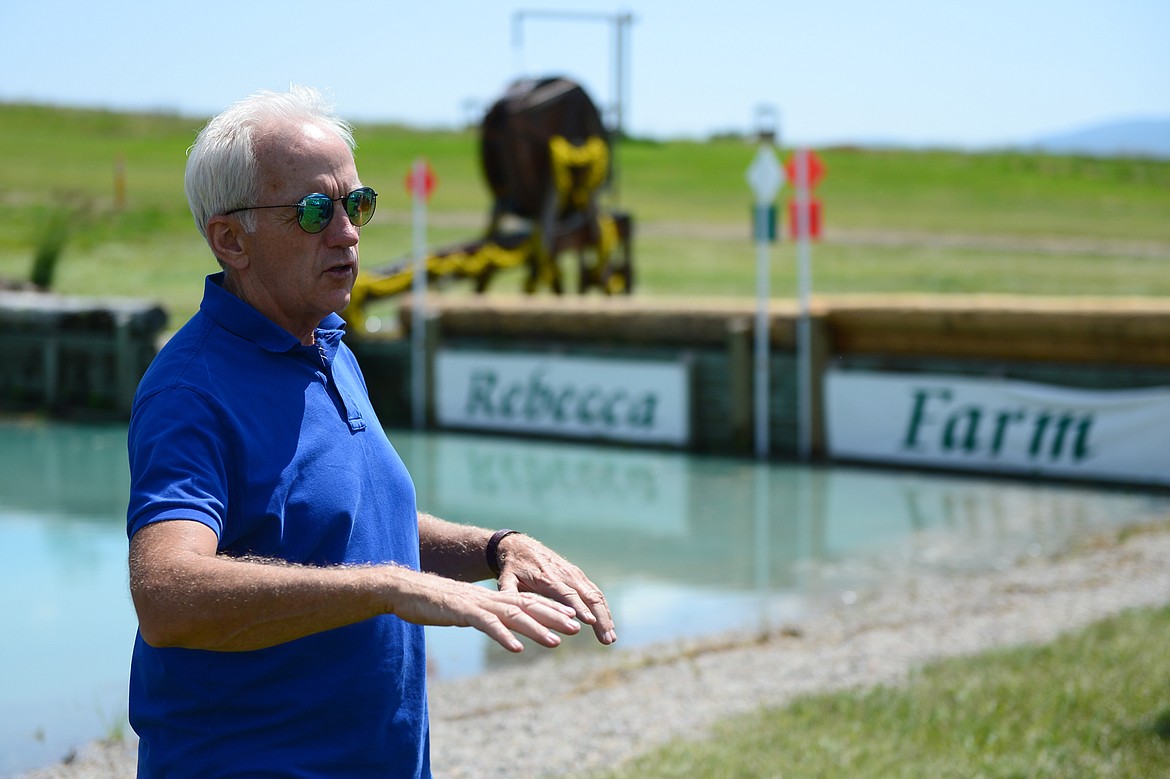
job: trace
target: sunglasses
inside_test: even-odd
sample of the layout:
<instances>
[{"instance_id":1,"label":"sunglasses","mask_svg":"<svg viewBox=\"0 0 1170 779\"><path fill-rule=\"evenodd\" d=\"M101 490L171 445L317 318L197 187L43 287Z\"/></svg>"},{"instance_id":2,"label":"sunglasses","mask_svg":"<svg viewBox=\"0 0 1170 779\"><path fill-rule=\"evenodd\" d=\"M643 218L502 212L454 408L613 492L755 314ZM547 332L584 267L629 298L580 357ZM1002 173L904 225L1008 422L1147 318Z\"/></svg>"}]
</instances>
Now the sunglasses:
<instances>
[{"instance_id":1,"label":"sunglasses","mask_svg":"<svg viewBox=\"0 0 1170 779\"><path fill-rule=\"evenodd\" d=\"M375 212L377 194L372 188L363 187L354 190L342 197L334 199L325 194L315 193L307 195L296 204L241 207L225 212L226 215L249 210L275 208L297 208L297 220L300 227L307 233L314 234L321 232L330 224L334 213L334 202L342 202L346 213L351 223L358 227L366 226Z\"/></svg>"}]
</instances>

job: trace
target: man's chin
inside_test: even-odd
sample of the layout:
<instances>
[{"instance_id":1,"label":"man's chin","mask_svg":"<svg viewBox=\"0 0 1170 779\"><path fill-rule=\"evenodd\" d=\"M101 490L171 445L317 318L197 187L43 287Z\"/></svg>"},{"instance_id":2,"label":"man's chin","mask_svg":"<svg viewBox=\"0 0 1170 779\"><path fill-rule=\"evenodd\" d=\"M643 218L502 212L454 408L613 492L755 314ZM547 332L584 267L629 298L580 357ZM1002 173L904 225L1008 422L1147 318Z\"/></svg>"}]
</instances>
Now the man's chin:
<instances>
[{"instance_id":1,"label":"man's chin","mask_svg":"<svg viewBox=\"0 0 1170 779\"><path fill-rule=\"evenodd\" d=\"M335 313L341 314L343 310L347 308L352 300L352 296L348 287L345 291L337 290L336 293L330 296L328 305L331 311Z\"/></svg>"}]
</instances>

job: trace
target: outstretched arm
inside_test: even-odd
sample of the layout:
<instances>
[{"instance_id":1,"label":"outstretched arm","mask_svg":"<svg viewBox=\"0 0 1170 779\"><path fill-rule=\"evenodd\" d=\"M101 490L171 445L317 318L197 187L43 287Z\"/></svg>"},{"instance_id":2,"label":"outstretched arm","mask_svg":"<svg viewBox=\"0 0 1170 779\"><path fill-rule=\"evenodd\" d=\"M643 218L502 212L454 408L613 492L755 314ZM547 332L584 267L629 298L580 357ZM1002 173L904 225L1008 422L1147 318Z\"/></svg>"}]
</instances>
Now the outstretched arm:
<instances>
[{"instance_id":1,"label":"outstretched arm","mask_svg":"<svg viewBox=\"0 0 1170 779\"><path fill-rule=\"evenodd\" d=\"M604 594L579 568L536 540L521 534L513 534L503 539L496 552L500 568L498 580L500 593L535 593L571 607L579 620L592 626L599 641L608 645L617 640L614 625ZM445 521L420 512L419 521L421 563L423 570L464 581L476 581L492 577L485 553L492 531Z\"/></svg>"},{"instance_id":2,"label":"outstretched arm","mask_svg":"<svg viewBox=\"0 0 1170 779\"><path fill-rule=\"evenodd\" d=\"M177 520L153 524L137 531L130 543L130 585L143 639L152 645L240 652L267 647L383 614L395 614L409 622L427 625L469 626L480 630L511 651L518 652L523 648L517 633L550 648L561 643L558 634L574 634L580 629L572 608L533 594L496 592L474 585L393 565L318 567L293 565L277 561L233 558L217 554L217 538L211 529L195 521Z\"/></svg>"}]
</instances>

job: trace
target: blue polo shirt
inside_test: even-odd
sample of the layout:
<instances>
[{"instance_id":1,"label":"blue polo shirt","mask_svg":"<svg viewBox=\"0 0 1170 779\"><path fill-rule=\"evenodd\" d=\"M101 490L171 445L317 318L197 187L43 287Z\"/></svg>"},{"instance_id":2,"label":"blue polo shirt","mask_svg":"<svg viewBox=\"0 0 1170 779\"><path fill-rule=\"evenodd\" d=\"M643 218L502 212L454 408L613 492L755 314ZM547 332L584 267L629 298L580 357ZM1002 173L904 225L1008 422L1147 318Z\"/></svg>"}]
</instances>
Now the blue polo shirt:
<instances>
[{"instance_id":1,"label":"blue polo shirt","mask_svg":"<svg viewBox=\"0 0 1170 779\"><path fill-rule=\"evenodd\" d=\"M127 534L162 520L198 521L217 533L220 553L249 554L309 565L393 563L419 569L419 548L415 493L409 474L385 435L370 404L364 380L351 351L342 341L343 321L332 314L316 330L317 345L307 346L222 287L222 273L208 277L200 310L161 350L138 387L129 430L131 485ZM429 777L423 628L386 615L261 650L234 653L151 647L137 635L131 667L130 722L140 738L138 777Z\"/></svg>"}]
</instances>

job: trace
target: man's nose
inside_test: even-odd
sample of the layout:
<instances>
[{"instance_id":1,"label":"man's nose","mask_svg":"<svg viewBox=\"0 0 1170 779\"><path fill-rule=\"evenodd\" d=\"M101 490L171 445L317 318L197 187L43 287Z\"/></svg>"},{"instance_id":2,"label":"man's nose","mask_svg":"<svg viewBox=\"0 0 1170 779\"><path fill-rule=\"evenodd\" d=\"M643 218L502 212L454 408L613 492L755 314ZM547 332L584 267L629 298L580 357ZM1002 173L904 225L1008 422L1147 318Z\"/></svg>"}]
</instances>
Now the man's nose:
<instances>
[{"instance_id":1,"label":"man's nose","mask_svg":"<svg viewBox=\"0 0 1170 779\"><path fill-rule=\"evenodd\" d=\"M326 240L330 245L346 247L356 245L360 237L360 230L350 219L343 209L338 208L326 229Z\"/></svg>"}]
</instances>

